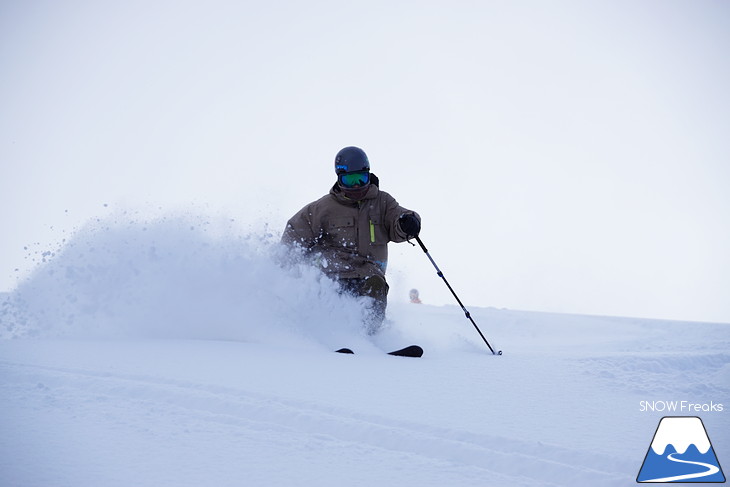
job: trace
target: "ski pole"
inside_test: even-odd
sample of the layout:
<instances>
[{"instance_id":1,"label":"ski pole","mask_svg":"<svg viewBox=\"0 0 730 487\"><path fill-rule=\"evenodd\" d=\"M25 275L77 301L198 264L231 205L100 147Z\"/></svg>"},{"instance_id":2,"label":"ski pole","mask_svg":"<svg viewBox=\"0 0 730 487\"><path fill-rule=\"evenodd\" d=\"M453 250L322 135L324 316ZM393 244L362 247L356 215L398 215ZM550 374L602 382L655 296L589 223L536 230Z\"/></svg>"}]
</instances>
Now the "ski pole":
<instances>
[{"instance_id":1,"label":"ski pole","mask_svg":"<svg viewBox=\"0 0 730 487\"><path fill-rule=\"evenodd\" d=\"M467 319L469 319L476 330L493 355L502 355L502 350L495 351L489 343L471 316L470 312L465 307L445 277L443 273L439 268L436 263L419 237L415 236L416 240L436 270L438 276L442 278L448 288L464 312Z\"/></svg>"}]
</instances>

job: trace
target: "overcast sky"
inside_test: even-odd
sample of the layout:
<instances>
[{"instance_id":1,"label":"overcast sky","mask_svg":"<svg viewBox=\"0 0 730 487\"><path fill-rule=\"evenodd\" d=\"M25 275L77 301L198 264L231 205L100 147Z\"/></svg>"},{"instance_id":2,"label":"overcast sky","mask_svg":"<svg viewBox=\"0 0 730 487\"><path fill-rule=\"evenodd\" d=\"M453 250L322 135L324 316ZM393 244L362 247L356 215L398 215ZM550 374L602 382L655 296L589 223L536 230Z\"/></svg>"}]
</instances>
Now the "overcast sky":
<instances>
[{"instance_id":1,"label":"overcast sky","mask_svg":"<svg viewBox=\"0 0 730 487\"><path fill-rule=\"evenodd\" d=\"M326 192L334 181L332 158L341 147L354 144L366 150L383 189L423 216L423 241L467 306L730 322L730 3L723 1L337 1L2 1L0 5L0 290L10 290L29 270L26 245L55 243L86 221L123 208L193 208L280 231L291 214ZM409 288L419 287L424 303L449 304L454 301L419 248L391 244L391 299L405 299Z\"/></svg>"}]
</instances>

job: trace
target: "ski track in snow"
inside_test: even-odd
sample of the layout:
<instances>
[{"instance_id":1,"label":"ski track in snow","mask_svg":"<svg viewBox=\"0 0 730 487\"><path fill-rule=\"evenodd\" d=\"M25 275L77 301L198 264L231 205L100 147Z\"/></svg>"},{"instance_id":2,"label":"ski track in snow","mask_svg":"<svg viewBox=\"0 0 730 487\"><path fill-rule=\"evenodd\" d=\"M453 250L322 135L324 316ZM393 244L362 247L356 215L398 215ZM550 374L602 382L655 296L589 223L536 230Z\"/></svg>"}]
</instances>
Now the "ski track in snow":
<instances>
[{"instance_id":1,"label":"ski track in snow","mask_svg":"<svg viewBox=\"0 0 730 487\"><path fill-rule=\"evenodd\" d=\"M730 353L718 352L697 352L687 353L647 352L641 355L627 354L582 359L582 364L589 373L598 375L597 379L611 387L626 388L638 394L668 394L675 394L680 390L688 396L694 395L713 395L717 397L727 397L730 392L730 381L713 379L708 373L715 374L730 364Z\"/></svg>"},{"instance_id":2,"label":"ski track in snow","mask_svg":"<svg viewBox=\"0 0 730 487\"><path fill-rule=\"evenodd\" d=\"M113 419L118 411L120 420L114 429L137 429L137 434L168 435L156 441L175 442L179 433L161 432L158 426L143 426L148 423L180 424L186 432L224 432L227 437L251 440L262 445L279 444L302 454L312 442L330 452L355 449L362 464L380 467L373 471L362 472L347 482L351 485L401 484L407 480L411 485L442 485L456 482L460 485L571 485L615 485L620 478L616 472L606 472L596 468L601 462L600 455L552 447L549 453L533 443L437 427L422 423L394 420L386 416L357 414L349 410L316 403L289 400L278 396L258 394L239 389L140 375L132 375L17 364L2 363L2 376L14 378L2 387L4 397L14 397L36 408L58 408L74 417L92 416L103 403L105 416ZM244 477L258 485L277 485L275 474L270 478L260 470L262 466L246 465L245 450L236 454L239 473L237 479L226 479L234 486ZM105 485L123 485L131 479L123 475L121 479L101 478ZM342 480L321 478L317 475L317 485L338 485ZM411 466L399 481L396 464L402 462ZM282 478L282 484L297 484L297 478ZM130 421L129 411L141 413L139 420ZM427 475L419 479L418 464ZM215 485L227 484L225 479L216 479ZM554 483L544 481L551 478L561 480ZM306 470L297 472L306 476Z\"/></svg>"},{"instance_id":3,"label":"ski track in snow","mask_svg":"<svg viewBox=\"0 0 730 487\"><path fill-rule=\"evenodd\" d=\"M621 486L636 475L660 414L638 413L638 400L657 399L723 400L727 395L728 354L720 349L677 353L664 346L636 353L617 346L613 351L590 349L553 340L553 353L537 348L512 348L502 357L489 356L475 337L451 333L459 321L445 328L438 316L455 310L422 306L415 314L416 324L402 319L376 341L381 347L407 336L427 345L424 359L390 357L372 347L350 357L311 347L208 340L0 340L0 406L5 434L0 439L0 484L12 486L145 485L247 485L340 485L345 475L350 485ZM475 310L475 317L490 323L496 335L506 338L536 322L544 322L542 342L555 335L570 336L569 316L525 314L522 329L514 330L499 325L520 313ZM725 416L714 415L713 441L724 444ZM712 337L729 333L726 325L706 325ZM395 305L396 317L409 307ZM652 336L661 339L660 326ZM698 332L695 341L707 340Z\"/></svg>"}]
</instances>

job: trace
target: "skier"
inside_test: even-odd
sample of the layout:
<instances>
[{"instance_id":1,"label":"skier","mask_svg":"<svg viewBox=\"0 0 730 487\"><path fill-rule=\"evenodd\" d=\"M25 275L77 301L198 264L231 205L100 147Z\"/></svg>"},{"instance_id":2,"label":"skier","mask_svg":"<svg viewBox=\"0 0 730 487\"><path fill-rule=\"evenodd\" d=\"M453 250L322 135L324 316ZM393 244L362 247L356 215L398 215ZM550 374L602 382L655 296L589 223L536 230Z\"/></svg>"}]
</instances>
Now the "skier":
<instances>
[{"instance_id":1,"label":"skier","mask_svg":"<svg viewBox=\"0 0 730 487\"><path fill-rule=\"evenodd\" d=\"M343 292L373 298L365 324L368 334L374 334L379 330L384 320L389 286L385 278L388 256L387 243L392 242L403 242L419 234L421 226L420 216L415 212L400 206L391 195L379 189L379 180L370 170L369 160L365 152L357 147L345 147L337 153L334 164L337 180L327 195L307 205L289 220L282 236L282 242L291 246L300 246L321 268L325 274L339 282Z\"/></svg>"},{"instance_id":2,"label":"skier","mask_svg":"<svg viewBox=\"0 0 730 487\"><path fill-rule=\"evenodd\" d=\"M422 303L419 297L419 291L416 289L411 289L409 293L410 302L416 304L420 304Z\"/></svg>"}]
</instances>

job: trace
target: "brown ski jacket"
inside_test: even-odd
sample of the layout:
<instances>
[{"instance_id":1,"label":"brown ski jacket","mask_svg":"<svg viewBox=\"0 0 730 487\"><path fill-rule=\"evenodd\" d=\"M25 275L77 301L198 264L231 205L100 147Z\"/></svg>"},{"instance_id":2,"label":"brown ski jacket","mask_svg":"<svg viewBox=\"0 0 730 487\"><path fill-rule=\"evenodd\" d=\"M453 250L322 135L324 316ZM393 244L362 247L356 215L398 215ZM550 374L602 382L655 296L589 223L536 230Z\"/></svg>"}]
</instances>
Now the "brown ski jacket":
<instances>
[{"instance_id":1,"label":"brown ski jacket","mask_svg":"<svg viewBox=\"0 0 730 487\"><path fill-rule=\"evenodd\" d=\"M388 242L406 242L407 236L400 227L398 220L403 214L412 213L420 219L416 213L400 206L391 195L379 189L377 177L371 174L371 184L364 198L357 201L346 197L336 183L328 194L304 207L288 221L281 242L290 245L299 245L311 256L327 275L334 278L362 278L379 275L384 277L388 260Z\"/></svg>"}]
</instances>

